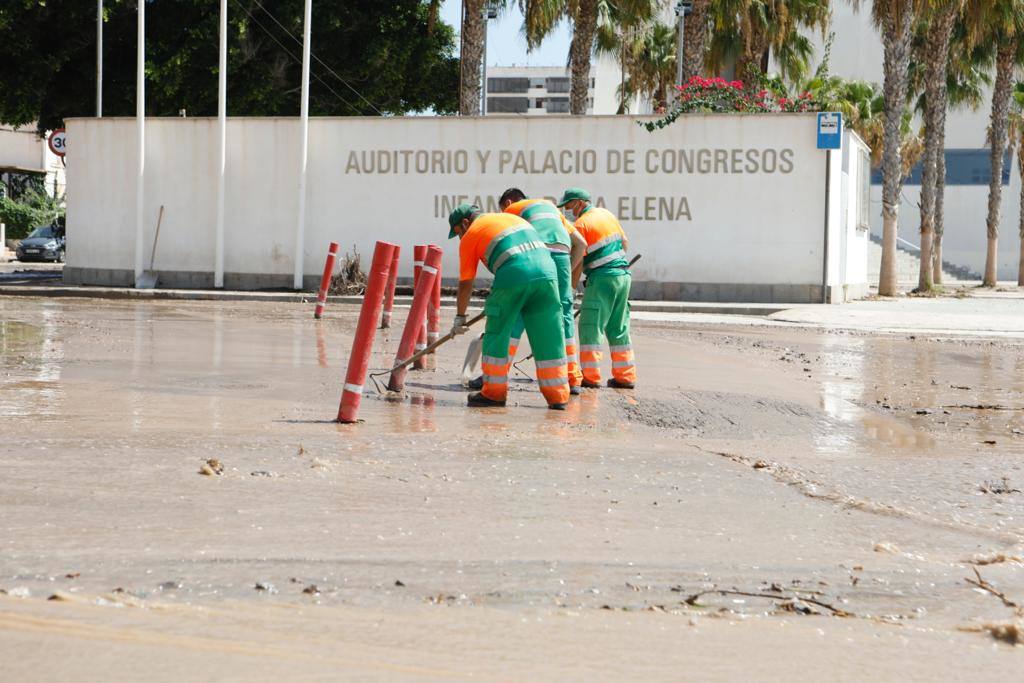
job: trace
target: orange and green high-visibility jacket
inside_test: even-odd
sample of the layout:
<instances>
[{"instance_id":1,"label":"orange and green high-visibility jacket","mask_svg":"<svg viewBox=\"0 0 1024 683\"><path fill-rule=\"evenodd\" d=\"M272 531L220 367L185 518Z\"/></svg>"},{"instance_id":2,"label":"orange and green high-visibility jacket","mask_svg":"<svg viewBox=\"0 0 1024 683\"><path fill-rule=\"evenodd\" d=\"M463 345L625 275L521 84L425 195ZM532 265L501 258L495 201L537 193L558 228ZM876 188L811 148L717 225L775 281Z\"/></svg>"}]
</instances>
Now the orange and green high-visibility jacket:
<instances>
[{"instance_id":1,"label":"orange and green high-visibility jacket","mask_svg":"<svg viewBox=\"0 0 1024 683\"><path fill-rule=\"evenodd\" d=\"M617 269L624 273L627 263L623 241L625 234L620 224L613 214L604 208L589 205L574 222L574 227L583 237L588 244L583 263L584 270L588 273L599 271L613 272Z\"/></svg>"},{"instance_id":2,"label":"orange and green high-visibility jacket","mask_svg":"<svg viewBox=\"0 0 1024 683\"><path fill-rule=\"evenodd\" d=\"M537 198L533 199L528 198L510 204L504 211L521 217L526 220L535 228L550 251L569 254L571 248L570 233L574 231L574 227L565 218L561 211L549 200Z\"/></svg>"},{"instance_id":3,"label":"orange and green high-visibility jacket","mask_svg":"<svg viewBox=\"0 0 1024 683\"><path fill-rule=\"evenodd\" d=\"M516 215L505 213L484 213L477 217L460 240L460 280L474 280L479 263L483 263L494 276L492 288L497 289L515 286L537 280L555 280L557 276L554 263L543 240L530 223Z\"/></svg>"}]
</instances>

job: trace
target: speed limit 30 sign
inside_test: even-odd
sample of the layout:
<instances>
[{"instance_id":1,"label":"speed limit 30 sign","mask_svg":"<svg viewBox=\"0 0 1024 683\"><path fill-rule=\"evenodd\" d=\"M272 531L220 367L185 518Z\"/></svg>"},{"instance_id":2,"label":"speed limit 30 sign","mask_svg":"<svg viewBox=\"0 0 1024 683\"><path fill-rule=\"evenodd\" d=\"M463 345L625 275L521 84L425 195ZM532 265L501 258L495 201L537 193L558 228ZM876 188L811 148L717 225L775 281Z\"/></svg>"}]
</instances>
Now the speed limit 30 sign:
<instances>
[{"instance_id":1,"label":"speed limit 30 sign","mask_svg":"<svg viewBox=\"0 0 1024 683\"><path fill-rule=\"evenodd\" d=\"M48 140L49 149L57 156L64 157L66 153L66 132L64 128L53 130Z\"/></svg>"}]
</instances>

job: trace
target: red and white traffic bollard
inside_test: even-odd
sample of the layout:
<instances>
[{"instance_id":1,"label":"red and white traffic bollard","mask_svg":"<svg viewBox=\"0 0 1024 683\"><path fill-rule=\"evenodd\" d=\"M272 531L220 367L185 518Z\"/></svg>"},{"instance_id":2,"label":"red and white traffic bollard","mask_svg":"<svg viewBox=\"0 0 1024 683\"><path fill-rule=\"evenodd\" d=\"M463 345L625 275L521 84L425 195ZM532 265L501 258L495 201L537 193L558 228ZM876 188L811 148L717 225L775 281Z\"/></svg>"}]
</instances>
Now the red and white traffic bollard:
<instances>
[{"instance_id":1,"label":"red and white traffic bollard","mask_svg":"<svg viewBox=\"0 0 1024 683\"><path fill-rule=\"evenodd\" d=\"M325 307L339 247L338 243L330 242L324 269L318 293L314 316L317 320L321 318Z\"/></svg>"},{"instance_id":2,"label":"red and white traffic bollard","mask_svg":"<svg viewBox=\"0 0 1024 683\"><path fill-rule=\"evenodd\" d=\"M428 248L426 245L416 245L414 248L414 291L421 274L421 271ZM430 306L428 305L427 310L421 318L420 329L416 341L414 351L418 352L426 348L427 344L426 315L428 314ZM425 356L414 362L413 369L426 369L426 358Z\"/></svg>"},{"instance_id":3,"label":"red and white traffic bollard","mask_svg":"<svg viewBox=\"0 0 1024 683\"><path fill-rule=\"evenodd\" d=\"M437 341L440 335L440 316L441 296L442 274L441 264L439 264L437 273L435 279L435 285L432 293L431 304L428 309L427 318L427 344L430 345ZM433 370L436 366L436 359L433 353L428 355L428 366ZM437 247L437 245L430 245Z\"/></svg>"},{"instance_id":4,"label":"red and white traffic bollard","mask_svg":"<svg viewBox=\"0 0 1024 683\"><path fill-rule=\"evenodd\" d=\"M396 358L396 364L412 356L427 308L430 304L436 276L439 271L442 255L442 251L436 247L429 247L424 260L420 276L417 282L409 315L403 333ZM392 372L387 389L393 391L402 391L408 368L407 366Z\"/></svg>"},{"instance_id":5,"label":"red and white traffic bollard","mask_svg":"<svg viewBox=\"0 0 1024 683\"><path fill-rule=\"evenodd\" d=\"M384 294L394 253L399 248L391 243L377 241L354 339L338 414L338 421L345 423L355 423L371 354L377 322L380 318Z\"/></svg>"},{"instance_id":6,"label":"red and white traffic bollard","mask_svg":"<svg viewBox=\"0 0 1024 683\"><path fill-rule=\"evenodd\" d=\"M400 247L395 246L394 252L387 283L382 316L381 317L380 329L390 329L391 322L395 293L399 264Z\"/></svg>"}]
</instances>

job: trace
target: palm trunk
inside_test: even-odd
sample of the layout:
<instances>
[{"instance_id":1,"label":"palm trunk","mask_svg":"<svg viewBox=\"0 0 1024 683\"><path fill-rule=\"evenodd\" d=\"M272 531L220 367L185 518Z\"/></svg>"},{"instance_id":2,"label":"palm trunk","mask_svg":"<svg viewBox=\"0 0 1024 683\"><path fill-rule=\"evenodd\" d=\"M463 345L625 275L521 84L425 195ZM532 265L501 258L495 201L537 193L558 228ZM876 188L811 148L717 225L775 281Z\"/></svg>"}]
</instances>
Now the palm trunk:
<instances>
[{"instance_id":1,"label":"palm trunk","mask_svg":"<svg viewBox=\"0 0 1024 683\"><path fill-rule=\"evenodd\" d=\"M480 113L481 78L482 56L485 26L484 9L484 0L463 0L465 13L463 17L460 63L460 87L459 110L461 115L476 115Z\"/></svg>"},{"instance_id":2,"label":"palm trunk","mask_svg":"<svg viewBox=\"0 0 1024 683\"><path fill-rule=\"evenodd\" d=\"M882 254L879 283L879 294L883 296L896 296L898 289L897 245L900 193L903 177L902 167L901 128L904 103L906 99L913 19L913 11L906 7L902 12L889 13L883 22L882 33L884 48L884 94L885 106L883 130L883 229Z\"/></svg>"},{"instance_id":3,"label":"palm trunk","mask_svg":"<svg viewBox=\"0 0 1024 683\"><path fill-rule=\"evenodd\" d=\"M990 127L991 133L990 163L991 173L986 224L988 241L983 286L995 287L997 280L998 238L1004 157L1007 142L1009 107L1013 84L1014 57L1016 50L1016 40L999 46L997 57L995 85L993 91Z\"/></svg>"},{"instance_id":4,"label":"palm trunk","mask_svg":"<svg viewBox=\"0 0 1024 683\"><path fill-rule=\"evenodd\" d=\"M597 0L580 0L573 22L573 35L570 47L571 86L570 95L570 112L575 115L585 115L587 111L592 50L597 26Z\"/></svg>"},{"instance_id":5,"label":"palm trunk","mask_svg":"<svg viewBox=\"0 0 1024 683\"><path fill-rule=\"evenodd\" d=\"M944 230L944 196L946 172L944 149L945 149L945 127L947 111L944 107L939 113L941 124L938 131L939 138L938 147L940 151L936 161L936 184L934 222L934 236L932 248L933 283L937 285L943 284L942 259L942 242Z\"/></svg>"},{"instance_id":6,"label":"palm trunk","mask_svg":"<svg viewBox=\"0 0 1024 683\"><path fill-rule=\"evenodd\" d=\"M436 26L441 0L430 0L430 3L428 7L427 30L427 35L432 36Z\"/></svg>"},{"instance_id":7,"label":"palm trunk","mask_svg":"<svg viewBox=\"0 0 1024 683\"><path fill-rule=\"evenodd\" d=\"M1019 214L1019 231L1020 243L1018 273L1018 287L1024 286L1024 131L1018 130L1017 152L1018 172L1021 179L1021 190Z\"/></svg>"},{"instance_id":8,"label":"palm trunk","mask_svg":"<svg viewBox=\"0 0 1024 683\"><path fill-rule=\"evenodd\" d=\"M684 84L694 76L703 75L704 69L704 62L708 33L708 15L710 0L694 0L691 13L686 19L684 30L684 58L682 78Z\"/></svg>"},{"instance_id":9,"label":"palm trunk","mask_svg":"<svg viewBox=\"0 0 1024 683\"><path fill-rule=\"evenodd\" d=\"M925 89L925 129L923 166L920 201L920 259L918 291L927 292L933 289L933 270L932 253L935 219L937 166L938 157L945 152L940 146L943 135L941 129L944 124L942 113L947 108L947 85L946 76L949 58L949 45L955 20L958 14L958 4L950 2L932 18L927 37L928 49L924 55L926 72Z\"/></svg>"},{"instance_id":10,"label":"palm trunk","mask_svg":"<svg viewBox=\"0 0 1024 683\"><path fill-rule=\"evenodd\" d=\"M617 114L622 115L627 114L625 85L626 73L626 53L627 35L625 31L620 37L619 53L620 71L620 84L619 88L620 102Z\"/></svg>"}]
</instances>

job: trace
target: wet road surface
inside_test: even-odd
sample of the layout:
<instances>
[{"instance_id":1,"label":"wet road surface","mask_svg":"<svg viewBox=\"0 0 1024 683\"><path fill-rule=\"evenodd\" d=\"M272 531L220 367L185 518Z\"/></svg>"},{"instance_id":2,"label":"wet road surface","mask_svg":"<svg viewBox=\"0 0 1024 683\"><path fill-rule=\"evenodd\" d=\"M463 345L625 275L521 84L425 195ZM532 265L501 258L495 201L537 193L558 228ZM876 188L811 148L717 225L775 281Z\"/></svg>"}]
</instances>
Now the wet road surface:
<instances>
[{"instance_id":1,"label":"wet road surface","mask_svg":"<svg viewBox=\"0 0 1024 683\"><path fill-rule=\"evenodd\" d=\"M676 680L683 665L695 677L862 677L866 675L986 677L1019 671L1024 650L998 642L984 629L1019 619L995 593L965 582L979 575L1012 601L1024 603L1024 393L1022 341L642 321L635 326L640 386L635 392L587 391L564 413L547 411L535 385L520 374L507 408L467 411L458 377L466 338L441 351L436 372L410 372L405 399L391 402L367 389L357 426L334 423L356 310L334 306L319 323L305 307L287 305L20 299L0 300L0 591L0 658L59 645L66 656L48 659L50 677L89 677L111 661L133 661L125 673L170 678L193 671L312 677L345 668L360 677L615 678L631 675ZM378 338L371 368L388 367L401 329ZM100 641L108 655L83 662ZM198 473L213 458L223 474ZM717 588L735 593L693 596Z\"/></svg>"}]
</instances>

